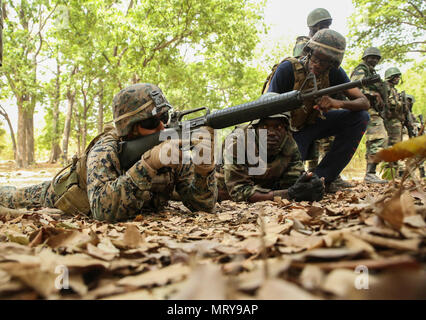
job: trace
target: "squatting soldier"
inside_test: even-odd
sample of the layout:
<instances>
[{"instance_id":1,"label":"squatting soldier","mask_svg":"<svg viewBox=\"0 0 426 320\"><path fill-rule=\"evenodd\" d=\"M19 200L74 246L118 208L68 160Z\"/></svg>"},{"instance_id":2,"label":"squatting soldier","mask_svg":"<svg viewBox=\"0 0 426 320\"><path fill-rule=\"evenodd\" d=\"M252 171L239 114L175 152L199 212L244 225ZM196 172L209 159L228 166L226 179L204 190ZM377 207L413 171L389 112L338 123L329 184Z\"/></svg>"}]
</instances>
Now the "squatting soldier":
<instances>
[{"instance_id":1,"label":"squatting soldier","mask_svg":"<svg viewBox=\"0 0 426 320\"><path fill-rule=\"evenodd\" d=\"M332 18L328 10L321 8L317 8L310 12L307 18L307 25L309 29L309 37L297 37L296 44L293 50L293 56L297 58L301 57L303 53L303 48L312 36L314 36L317 31L324 29L328 29L332 23ZM334 139L334 137L328 137L319 140L313 145L309 156L309 160L305 161L307 165L307 169L310 171L314 171L318 164L320 154L326 154L330 149ZM334 191L340 188L349 188L353 185L345 181L340 176L332 183ZM338 98L342 100L342 97Z\"/></svg>"},{"instance_id":2,"label":"squatting soldier","mask_svg":"<svg viewBox=\"0 0 426 320\"><path fill-rule=\"evenodd\" d=\"M331 148L314 171L318 176L325 177L326 191L333 192L330 186L350 161L366 129L369 119L367 110L369 106L368 100L357 87L343 92L351 100L339 100L324 95L318 102L312 101L306 101L304 107L291 112L291 127L293 131L293 136L297 144L303 161L307 158L310 148L315 141L325 137L336 136ZM268 87L269 92L283 93L295 90L305 91L314 88L313 76L315 76L318 89L349 82L348 77L343 69L339 67L343 59L346 43L345 38L336 31L328 29L324 29L317 32L309 41L304 48L305 55L302 59L288 58L280 64L276 70Z\"/></svg>"},{"instance_id":3,"label":"squatting soldier","mask_svg":"<svg viewBox=\"0 0 426 320\"><path fill-rule=\"evenodd\" d=\"M384 88L384 82L381 87L374 84L367 87L363 87L361 90L369 100L371 108L368 111L370 115L370 121L367 128L366 135L366 154L367 168L364 180L367 183L375 183L382 184L388 182L379 178L376 174L376 167L377 165L373 160L374 155L381 149L386 148L387 144L387 135L386 130L382 116L384 112L386 95ZM375 67L379 62L381 58L381 54L379 49L375 47L368 47L364 52L362 57L363 61L355 68L351 75L351 81L354 81L369 77L376 75Z\"/></svg>"},{"instance_id":4,"label":"squatting soldier","mask_svg":"<svg viewBox=\"0 0 426 320\"><path fill-rule=\"evenodd\" d=\"M288 115L281 114L258 120L253 121L248 125L237 129L231 134L234 139L224 147L225 164L220 169L217 175L219 194L219 200L231 199L237 201L255 202L269 200L273 200L275 196L298 201L314 201L322 199L324 192L323 182L315 175L311 173L301 175L304 171L297 146L289 131ZM259 141L259 129L267 129L267 155L265 171L259 175L250 174L250 169L259 164L251 165L248 152L249 148L245 148L245 162L239 163L238 159L238 143L244 140L246 144L250 143L247 130L254 130L256 141ZM259 156L259 148L255 148L256 156Z\"/></svg>"},{"instance_id":5,"label":"squatting soldier","mask_svg":"<svg viewBox=\"0 0 426 320\"><path fill-rule=\"evenodd\" d=\"M166 204L175 188L183 202L191 210L211 211L214 207L217 197L214 162L197 164L201 161L181 165L176 155L181 159L182 154L177 140L167 140L148 151L126 173L121 169L118 156L120 141L133 139L163 130L168 117L169 104L162 92L157 86L145 83L132 85L120 91L113 99L113 116L115 127L94 139L86 150L85 155L79 159L75 158L67 173L61 173L52 181L29 187L19 189L8 187L0 189L0 204L11 208L22 207L55 207L69 213L90 213L93 218L112 222L130 219L145 211L155 212ZM205 143L203 138L203 150L214 156L210 149L214 144ZM175 155L175 161L168 162L162 161L164 154ZM213 143L214 135L210 134L210 139ZM206 127L208 132L213 130Z\"/></svg>"}]
</instances>

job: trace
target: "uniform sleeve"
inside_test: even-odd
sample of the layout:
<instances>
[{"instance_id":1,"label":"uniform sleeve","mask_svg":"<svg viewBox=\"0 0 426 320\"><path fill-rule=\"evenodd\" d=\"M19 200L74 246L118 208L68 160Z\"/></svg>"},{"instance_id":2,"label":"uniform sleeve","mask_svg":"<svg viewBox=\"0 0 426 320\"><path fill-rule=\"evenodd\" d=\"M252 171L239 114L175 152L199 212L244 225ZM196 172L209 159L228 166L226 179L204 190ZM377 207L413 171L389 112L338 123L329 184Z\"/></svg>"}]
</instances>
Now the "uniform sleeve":
<instances>
[{"instance_id":1,"label":"uniform sleeve","mask_svg":"<svg viewBox=\"0 0 426 320\"><path fill-rule=\"evenodd\" d=\"M119 164L118 156L114 148L109 145L95 145L93 149L89 152L87 159L87 191L92 214L95 219L113 222L127 220L138 214L144 203L144 192L148 192L151 187L151 179L148 174L139 161L122 176L116 166Z\"/></svg>"},{"instance_id":2,"label":"uniform sleeve","mask_svg":"<svg viewBox=\"0 0 426 320\"><path fill-rule=\"evenodd\" d=\"M279 182L280 184L279 188L282 189L287 189L295 183L296 181L304 171L304 168L303 163L301 160L300 154L297 148L297 145L293 144L295 145L291 147L291 150L295 150L292 153L291 157L291 161L289 163L287 168L283 173L281 177Z\"/></svg>"},{"instance_id":3,"label":"uniform sleeve","mask_svg":"<svg viewBox=\"0 0 426 320\"><path fill-rule=\"evenodd\" d=\"M364 79L367 75L367 72L362 67L358 67L352 72L350 80L352 81L356 81ZM376 91L371 87L373 86L369 87L364 86L360 88L362 93L368 96L373 96L373 93Z\"/></svg>"},{"instance_id":4,"label":"uniform sleeve","mask_svg":"<svg viewBox=\"0 0 426 320\"><path fill-rule=\"evenodd\" d=\"M268 92L283 93L288 92L293 90L294 84L294 76L293 67L290 61L285 61L279 65L271 80L268 90Z\"/></svg>"},{"instance_id":5,"label":"uniform sleeve","mask_svg":"<svg viewBox=\"0 0 426 320\"><path fill-rule=\"evenodd\" d=\"M192 163L187 165L183 165L181 169L177 171L176 184L176 189L184 205L192 211L202 211L211 212L214 208L218 195L217 184L215 176L215 169L209 175L205 176L200 175L194 172L194 167Z\"/></svg>"},{"instance_id":6,"label":"uniform sleeve","mask_svg":"<svg viewBox=\"0 0 426 320\"><path fill-rule=\"evenodd\" d=\"M251 177L248 172L248 168L246 164L237 164L237 153L232 151L225 148L224 153L225 164L224 165L224 178L227 189L230 196L233 200L237 202L242 201L246 201L256 192L268 193L272 190L270 189L263 188L259 185L255 184L254 180ZM232 149L235 145L229 147Z\"/></svg>"}]
</instances>

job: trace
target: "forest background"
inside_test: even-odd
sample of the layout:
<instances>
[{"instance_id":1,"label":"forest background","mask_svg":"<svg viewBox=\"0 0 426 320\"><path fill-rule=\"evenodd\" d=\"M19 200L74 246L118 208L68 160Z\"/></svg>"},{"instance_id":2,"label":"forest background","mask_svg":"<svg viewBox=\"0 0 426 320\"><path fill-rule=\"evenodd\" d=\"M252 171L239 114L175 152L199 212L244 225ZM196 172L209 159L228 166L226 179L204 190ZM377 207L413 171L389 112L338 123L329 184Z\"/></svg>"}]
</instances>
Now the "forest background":
<instances>
[{"instance_id":1,"label":"forest background","mask_svg":"<svg viewBox=\"0 0 426 320\"><path fill-rule=\"evenodd\" d=\"M383 58L378 68L382 78L387 67L396 66L402 71L403 82L397 88L415 96L414 113L426 115L425 70L425 54L426 3L420 0L398 1L347 0L343 1L309 1L301 6L278 0L148 0L141 1L82 0L19 0L2 2L3 26L3 65L0 69L0 160L15 159L18 167L25 168L37 162L63 162L75 153L81 153L92 138L102 131L106 123L112 120L111 103L113 96L121 89L133 83L146 82L157 84L164 92L170 103L179 110L204 106L213 110L231 106L258 98L264 81L274 64L291 55L297 35L307 35L306 18L309 12L319 6L329 10L333 18L332 28L346 35L348 47L342 66L348 74L360 62L363 50L373 44L381 49ZM365 147L362 142L350 166L363 168Z\"/></svg>"}]
</instances>

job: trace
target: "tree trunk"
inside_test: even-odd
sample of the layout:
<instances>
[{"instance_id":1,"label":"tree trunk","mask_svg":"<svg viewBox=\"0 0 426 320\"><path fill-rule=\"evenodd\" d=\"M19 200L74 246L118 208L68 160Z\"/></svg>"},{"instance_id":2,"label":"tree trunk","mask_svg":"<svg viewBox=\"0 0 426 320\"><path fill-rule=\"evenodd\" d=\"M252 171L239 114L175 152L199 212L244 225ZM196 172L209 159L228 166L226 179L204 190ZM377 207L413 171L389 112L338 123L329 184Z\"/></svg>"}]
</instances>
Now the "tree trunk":
<instances>
[{"instance_id":1,"label":"tree trunk","mask_svg":"<svg viewBox=\"0 0 426 320\"><path fill-rule=\"evenodd\" d=\"M101 82L101 90L99 96L99 102L98 113L97 126L98 134L102 133L103 131L103 108L104 110L103 101L103 86Z\"/></svg>"},{"instance_id":2,"label":"tree trunk","mask_svg":"<svg viewBox=\"0 0 426 320\"><path fill-rule=\"evenodd\" d=\"M59 144L59 115L60 93L60 64L57 58L57 71L56 76L55 95L52 107L53 117L53 121L52 125L53 135L51 145L51 155L50 153L49 163L56 163L59 158L61 151Z\"/></svg>"},{"instance_id":3,"label":"tree trunk","mask_svg":"<svg viewBox=\"0 0 426 320\"><path fill-rule=\"evenodd\" d=\"M17 161L17 151L16 140L12 125L9 117L7 113L3 107L1 105L0 108L0 115L2 115L5 119L9 127L12 142L14 154L14 160Z\"/></svg>"},{"instance_id":4,"label":"tree trunk","mask_svg":"<svg viewBox=\"0 0 426 320\"><path fill-rule=\"evenodd\" d=\"M65 122L64 129L62 144L63 155L62 158L63 164L67 164L68 162L68 148L70 132L73 109L75 98L75 91L71 91L71 89L68 89L67 94L67 98L68 102L67 111Z\"/></svg>"},{"instance_id":5,"label":"tree trunk","mask_svg":"<svg viewBox=\"0 0 426 320\"><path fill-rule=\"evenodd\" d=\"M27 130L26 137L26 145L27 153L26 151L27 158L27 162L29 165L34 163L35 162L34 155L34 128L33 111L27 109L26 112L25 122L26 132Z\"/></svg>"},{"instance_id":6,"label":"tree trunk","mask_svg":"<svg viewBox=\"0 0 426 320\"><path fill-rule=\"evenodd\" d=\"M26 120L26 116L24 108L22 99L18 99L18 115L17 144L17 158L16 163L19 168L24 168L28 167L27 156L26 154L27 150L26 145L27 139L26 137L27 131L25 128Z\"/></svg>"}]
</instances>

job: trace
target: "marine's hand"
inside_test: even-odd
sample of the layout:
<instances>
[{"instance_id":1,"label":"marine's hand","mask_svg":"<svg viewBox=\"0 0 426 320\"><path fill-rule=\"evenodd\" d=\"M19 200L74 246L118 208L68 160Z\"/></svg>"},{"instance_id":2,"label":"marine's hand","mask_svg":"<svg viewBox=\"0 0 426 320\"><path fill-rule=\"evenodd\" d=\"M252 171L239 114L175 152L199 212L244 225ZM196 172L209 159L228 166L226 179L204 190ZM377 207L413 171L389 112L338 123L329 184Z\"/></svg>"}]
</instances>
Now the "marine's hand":
<instances>
[{"instance_id":1,"label":"marine's hand","mask_svg":"<svg viewBox=\"0 0 426 320\"><path fill-rule=\"evenodd\" d=\"M181 148L182 142L179 140L167 140L154 147L143 154L141 160L142 164L145 168L149 172L151 176L155 175L157 170L163 167L177 168L181 164L182 160L182 153Z\"/></svg>"},{"instance_id":2,"label":"marine's hand","mask_svg":"<svg viewBox=\"0 0 426 320\"><path fill-rule=\"evenodd\" d=\"M210 174L215 168L214 151L215 140L214 139L214 129L207 126L205 126L200 128L200 129L193 133L192 140L194 147L192 151L194 168L195 172L203 176Z\"/></svg>"}]
</instances>

